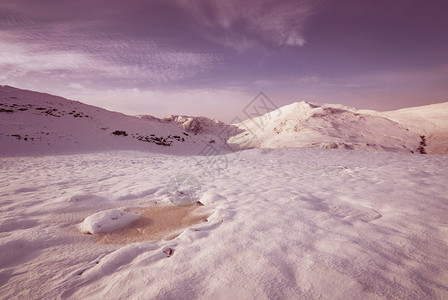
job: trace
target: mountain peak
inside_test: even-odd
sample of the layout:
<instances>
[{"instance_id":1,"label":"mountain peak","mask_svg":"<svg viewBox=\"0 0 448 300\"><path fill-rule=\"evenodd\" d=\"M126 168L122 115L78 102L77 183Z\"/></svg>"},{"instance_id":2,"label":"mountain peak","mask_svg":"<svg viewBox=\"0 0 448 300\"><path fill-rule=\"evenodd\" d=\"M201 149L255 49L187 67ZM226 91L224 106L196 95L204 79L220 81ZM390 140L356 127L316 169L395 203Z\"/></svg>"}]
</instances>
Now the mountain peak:
<instances>
[{"instance_id":1,"label":"mountain peak","mask_svg":"<svg viewBox=\"0 0 448 300\"><path fill-rule=\"evenodd\" d=\"M319 105L306 101L301 101L297 102L294 102L288 105L285 105L279 109L285 112L296 111L305 110L309 110L320 107Z\"/></svg>"}]
</instances>

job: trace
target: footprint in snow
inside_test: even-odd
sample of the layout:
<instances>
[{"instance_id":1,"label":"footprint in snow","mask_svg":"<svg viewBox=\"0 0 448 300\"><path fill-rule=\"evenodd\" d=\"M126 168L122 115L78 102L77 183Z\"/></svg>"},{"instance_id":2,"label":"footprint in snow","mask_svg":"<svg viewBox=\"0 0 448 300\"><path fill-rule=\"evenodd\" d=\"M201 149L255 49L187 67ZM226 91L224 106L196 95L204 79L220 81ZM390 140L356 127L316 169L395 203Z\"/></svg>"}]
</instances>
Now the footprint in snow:
<instances>
[{"instance_id":1,"label":"footprint in snow","mask_svg":"<svg viewBox=\"0 0 448 300\"><path fill-rule=\"evenodd\" d=\"M383 216L378 212L371 208L366 207L362 205L355 205L347 203L343 203L345 204L334 206L329 206L329 213L334 216L340 218L356 220L359 220L363 222L369 222L380 218Z\"/></svg>"},{"instance_id":2,"label":"footprint in snow","mask_svg":"<svg viewBox=\"0 0 448 300\"><path fill-rule=\"evenodd\" d=\"M360 204L354 203L349 203L348 201L340 200L338 204L331 205L324 200L311 195L301 198L301 199L307 208L314 211L324 212L328 213L333 216L338 218L354 220L359 220L365 222L369 222L381 218L382 216L380 213L373 209Z\"/></svg>"}]
</instances>

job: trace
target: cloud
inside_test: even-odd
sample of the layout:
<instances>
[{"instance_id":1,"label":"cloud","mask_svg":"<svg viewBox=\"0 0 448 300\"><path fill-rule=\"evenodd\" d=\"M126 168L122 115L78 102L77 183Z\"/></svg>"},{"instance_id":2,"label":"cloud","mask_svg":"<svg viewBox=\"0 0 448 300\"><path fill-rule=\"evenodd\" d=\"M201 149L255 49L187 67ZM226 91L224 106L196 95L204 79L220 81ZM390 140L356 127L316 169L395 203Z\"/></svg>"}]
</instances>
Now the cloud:
<instances>
[{"instance_id":1,"label":"cloud","mask_svg":"<svg viewBox=\"0 0 448 300\"><path fill-rule=\"evenodd\" d=\"M431 103L447 101L448 85L448 64L443 64L423 69L411 68L406 69L386 70L374 72L367 72L364 74L350 75L346 75L330 78L322 78L322 80L314 85L309 85L306 92L320 101L317 102L342 103L352 106L380 110L389 110L429 104ZM301 92L305 91L301 88Z\"/></svg>"},{"instance_id":2,"label":"cloud","mask_svg":"<svg viewBox=\"0 0 448 300\"><path fill-rule=\"evenodd\" d=\"M448 86L448 64L442 64L442 65L426 68L402 70L386 70L378 72L366 74L360 77L360 80L366 82L368 81L373 82L379 85L388 85L392 84L396 86L416 87L422 85L442 85L446 87ZM444 89L448 90L448 88Z\"/></svg>"},{"instance_id":3,"label":"cloud","mask_svg":"<svg viewBox=\"0 0 448 300\"><path fill-rule=\"evenodd\" d=\"M12 81L20 77L35 77L42 74L49 77L58 78L65 76L71 77L70 81L80 81L100 84L106 82L114 84L133 85L156 85L176 82L188 79L213 69L220 59L219 55L207 52L180 48L146 37L137 37L124 33L111 33L107 30L101 30L102 23L95 21L75 22L58 19L54 21L49 20L31 19L22 12L22 5L15 11L10 8L6 9L0 5L0 72L3 80Z\"/></svg>"},{"instance_id":4,"label":"cloud","mask_svg":"<svg viewBox=\"0 0 448 300\"><path fill-rule=\"evenodd\" d=\"M303 34L306 23L312 14L317 1L301 0L288 0L284 1L270 0L251 0L247 1L229 0L177 0L181 8L189 14L196 25L197 30L207 38L217 43L243 51L256 46L268 44L274 44L278 46L303 46L306 41Z\"/></svg>"},{"instance_id":5,"label":"cloud","mask_svg":"<svg viewBox=\"0 0 448 300\"><path fill-rule=\"evenodd\" d=\"M150 43L142 43L134 44L130 41L110 41L98 40L90 42L86 39L75 42L89 46L80 47L62 36L59 40L50 41L28 40L26 36L22 36L23 41L17 42L17 38L8 38L9 33L5 34L0 32L0 38L2 42L0 46L0 70L6 78L11 77L24 76L42 72L50 76L65 73L74 78L83 78L91 80L98 78L105 80L118 80L136 83L167 83L192 77L199 73L209 71L219 59L215 54L191 52L185 50L165 49ZM55 48L54 44L59 44Z\"/></svg>"},{"instance_id":6,"label":"cloud","mask_svg":"<svg viewBox=\"0 0 448 300\"><path fill-rule=\"evenodd\" d=\"M297 79L297 82L302 83L309 84L313 84L322 83L323 79L320 76L316 75L312 75L310 76L303 76Z\"/></svg>"},{"instance_id":7,"label":"cloud","mask_svg":"<svg viewBox=\"0 0 448 300\"><path fill-rule=\"evenodd\" d=\"M86 89L82 84L74 82L70 83L66 86L69 88L77 90L84 90Z\"/></svg>"}]
</instances>

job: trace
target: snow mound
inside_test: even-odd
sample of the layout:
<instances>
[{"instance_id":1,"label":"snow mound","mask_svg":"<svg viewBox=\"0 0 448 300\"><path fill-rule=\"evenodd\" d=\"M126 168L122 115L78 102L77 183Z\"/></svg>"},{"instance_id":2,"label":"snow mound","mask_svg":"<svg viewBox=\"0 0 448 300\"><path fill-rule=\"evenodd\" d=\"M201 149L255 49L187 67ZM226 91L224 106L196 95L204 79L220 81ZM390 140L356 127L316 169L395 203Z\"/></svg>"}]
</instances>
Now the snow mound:
<instances>
[{"instance_id":1,"label":"snow mound","mask_svg":"<svg viewBox=\"0 0 448 300\"><path fill-rule=\"evenodd\" d=\"M124 227L135 221L139 218L139 215L134 214L121 211L122 210L109 210L105 211L101 211L90 216L85 219L80 225L80 230L83 232L92 234L103 233L107 233L115 231Z\"/></svg>"},{"instance_id":2,"label":"snow mound","mask_svg":"<svg viewBox=\"0 0 448 300\"><path fill-rule=\"evenodd\" d=\"M201 196L200 201L201 203L205 205L209 205L219 201L225 199L224 197L216 193L212 192L206 192Z\"/></svg>"}]
</instances>

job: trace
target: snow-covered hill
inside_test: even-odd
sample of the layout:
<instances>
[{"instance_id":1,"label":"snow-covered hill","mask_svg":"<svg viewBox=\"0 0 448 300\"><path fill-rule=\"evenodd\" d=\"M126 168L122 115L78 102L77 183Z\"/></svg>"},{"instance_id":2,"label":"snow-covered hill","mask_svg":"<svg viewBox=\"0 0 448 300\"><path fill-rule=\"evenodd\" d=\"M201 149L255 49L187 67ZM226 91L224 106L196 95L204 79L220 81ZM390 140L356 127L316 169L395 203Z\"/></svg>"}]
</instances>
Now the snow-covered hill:
<instances>
[{"instance_id":1,"label":"snow-covered hill","mask_svg":"<svg viewBox=\"0 0 448 300\"><path fill-rule=\"evenodd\" d=\"M373 150L415 153L448 154L448 103L437 104L388 112L361 110L341 105L318 105L306 102L294 103L256 118L250 119L238 124L229 125L214 119L178 115L174 115L161 119L148 115L130 116L43 93L22 90L7 86L0 86L0 155L6 156L17 155L34 155L58 153L75 153L108 150L144 150L175 154L213 154L251 148L316 147L337 149Z\"/></svg>"},{"instance_id":2,"label":"snow-covered hill","mask_svg":"<svg viewBox=\"0 0 448 300\"><path fill-rule=\"evenodd\" d=\"M313 147L374 150L421 153L433 153L444 154L448 153L448 128L447 124L448 116L448 103L436 105L383 113L373 111L359 110L347 106L330 104L318 105L306 102L298 102L283 107L254 119L250 119L235 125L245 131L228 139L228 143L235 148L246 147L278 148L285 147Z\"/></svg>"},{"instance_id":3,"label":"snow-covered hill","mask_svg":"<svg viewBox=\"0 0 448 300\"><path fill-rule=\"evenodd\" d=\"M70 153L109 150L145 150L176 154L198 154L213 138L203 124L205 118L191 118L190 123L187 119L182 123L179 118L175 119L160 119L153 117L134 117L58 97L47 94L17 89L9 86L0 86L0 155L33 155L59 153ZM208 120L207 124L213 123L214 127L227 126L223 122Z\"/></svg>"},{"instance_id":4,"label":"snow-covered hill","mask_svg":"<svg viewBox=\"0 0 448 300\"><path fill-rule=\"evenodd\" d=\"M437 154L448 154L448 102L444 103L434 104L425 106L402 109L394 111L379 113L376 114L381 115L401 124L413 132L417 132L424 136L426 141L427 146L425 148L428 153Z\"/></svg>"}]
</instances>

